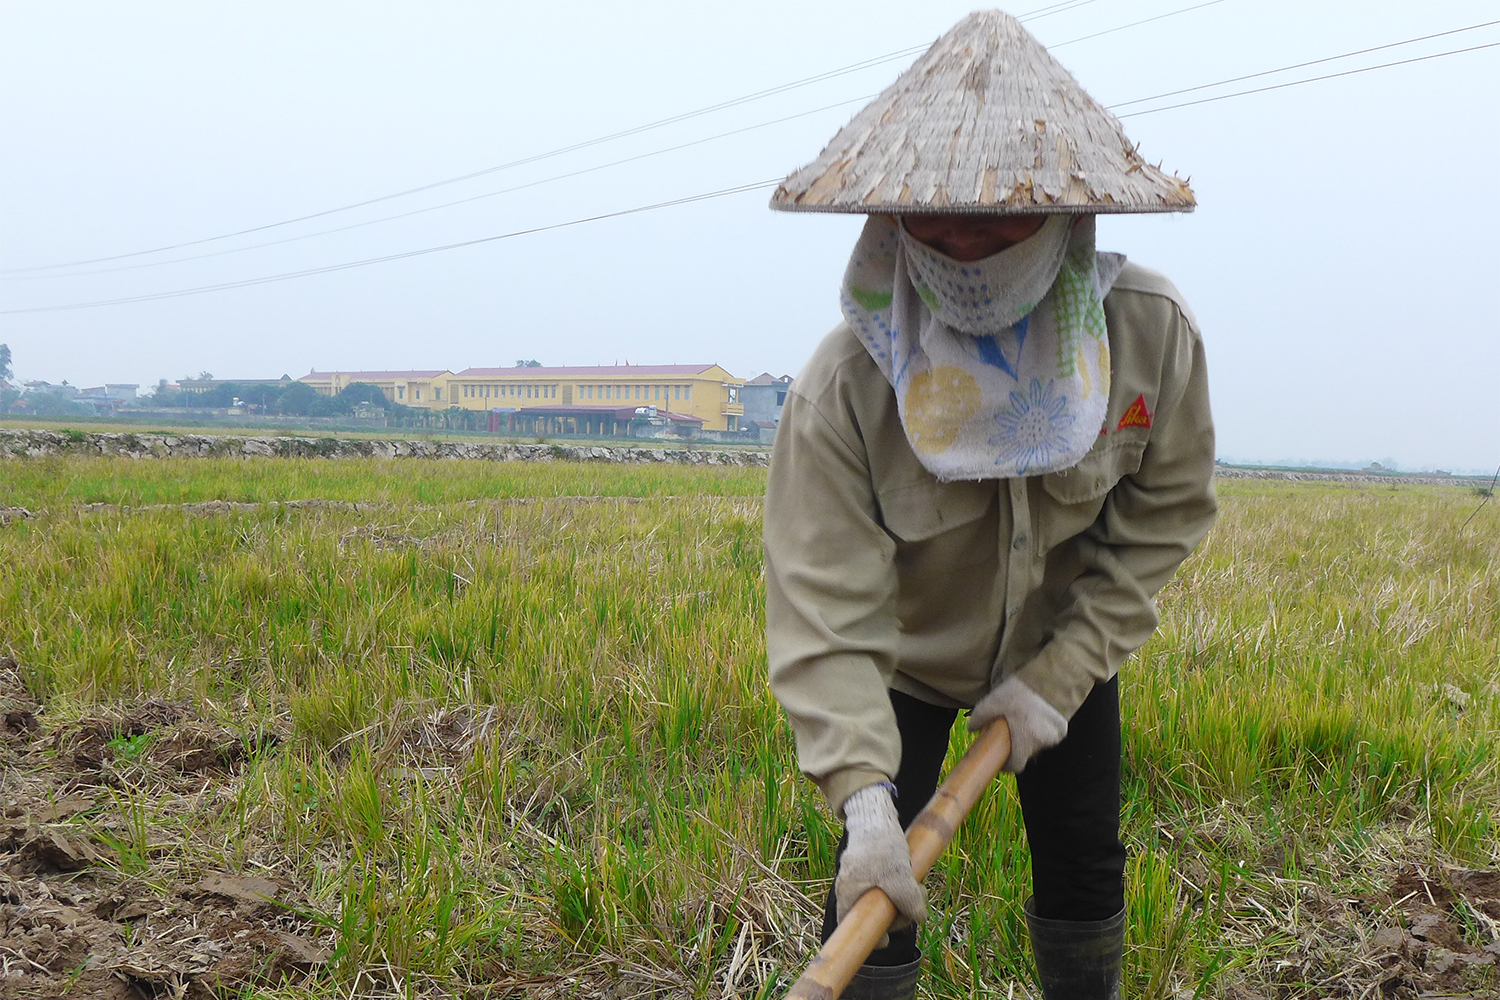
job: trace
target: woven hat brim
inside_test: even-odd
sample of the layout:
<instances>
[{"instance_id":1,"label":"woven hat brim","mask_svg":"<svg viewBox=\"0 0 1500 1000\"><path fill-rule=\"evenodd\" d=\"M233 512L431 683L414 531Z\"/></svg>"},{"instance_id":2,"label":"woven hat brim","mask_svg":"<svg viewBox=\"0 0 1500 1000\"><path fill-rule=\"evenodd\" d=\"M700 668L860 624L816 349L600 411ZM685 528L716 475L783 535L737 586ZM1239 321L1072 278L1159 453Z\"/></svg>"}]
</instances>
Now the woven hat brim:
<instances>
[{"instance_id":1,"label":"woven hat brim","mask_svg":"<svg viewBox=\"0 0 1500 1000\"><path fill-rule=\"evenodd\" d=\"M973 214L977 215L1090 214L1144 214L1189 213L1196 209L1196 201L1189 201L1184 204L1148 206L1138 205L1081 204L991 205L962 205L940 206L891 203L866 205L822 204L804 204L796 202L786 191L778 188L768 204L772 210L787 212L805 212L839 214Z\"/></svg>"}]
</instances>

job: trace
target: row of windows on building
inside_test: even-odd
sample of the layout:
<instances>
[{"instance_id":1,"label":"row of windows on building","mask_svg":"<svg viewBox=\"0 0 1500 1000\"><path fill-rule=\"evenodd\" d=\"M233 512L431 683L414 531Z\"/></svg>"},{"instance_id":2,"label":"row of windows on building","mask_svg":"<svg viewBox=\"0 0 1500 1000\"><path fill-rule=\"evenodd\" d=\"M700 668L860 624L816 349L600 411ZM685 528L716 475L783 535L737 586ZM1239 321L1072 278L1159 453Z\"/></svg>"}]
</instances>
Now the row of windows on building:
<instances>
[{"instance_id":1,"label":"row of windows on building","mask_svg":"<svg viewBox=\"0 0 1500 1000\"><path fill-rule=\"evenodd\" d=\"M534 399L547 398L556 398L557 385L464 385L463 390L464 398L496 398L501 397Z\"/></svg>"},{"instance_id":2,"label":"row of windows on building","mask_svg":"<svg viewBox=\"0 0 1500 1000\"><path fill-rule=\"evenodd\" d=\"M675 401L691 401L691 385L634 385L583 385L579 387L582 399L595 399Z\"/></svg>"},{"instance_id":3,"label":"row of windows on building","mask_svg":"<svg viewBox=\"0 0 1500 1000\"><path fill-rule=\"evenodd\" d=\"M577 387L578 398L582 400L624 400L691 401L691 388L689 384L664 386L620 385L581 385ZM463 385L464 398L505 398L548 399L557 397L557 385Z\"/></svg>"}]
</instances>

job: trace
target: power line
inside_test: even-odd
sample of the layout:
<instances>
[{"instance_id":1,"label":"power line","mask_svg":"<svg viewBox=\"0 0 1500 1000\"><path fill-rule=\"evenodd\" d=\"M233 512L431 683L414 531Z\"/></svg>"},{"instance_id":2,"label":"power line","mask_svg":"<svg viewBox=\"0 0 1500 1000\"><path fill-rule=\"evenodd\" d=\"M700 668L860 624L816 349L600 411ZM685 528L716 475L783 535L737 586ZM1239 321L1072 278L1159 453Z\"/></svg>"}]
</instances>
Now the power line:
<instances>
[{"instance_id":1,"label":"power line","mask_svg":"<svg viewBox=\"0 0 1500 1000\"><path fill-rule=\"evenodd\" d=\"M773 187L782 179L749 183L700 194L588 217L432 247L255 278L148 294L64 305L0 310L1 315L62 311L165 299L245 287L316 275L447 251L599 221Z\"/></svg>"},{"instance_id":2,"label":"power line","mask_svg":"<svg viewBox=\"0 0 1500 1000\"><path fill-rule=\"evenodd\" d=\"M926 46L900 50L810 77L648 123L457 176L353 203L228 233L138 251L61 263L10 269L0 272L8 274L103 263L190 247L265 231L377 204L534 163L741 105L894 60L926 48Z\"/></svg>"},{"instance_id":3,"label":"power line","mask_svg":"<svg viewBox=\"0 0 1500 1000\"><path fill-rule=\"evenodd\" d=\"M260 232L380 203L526 165L720 111L882 64L926 50L930 42L861 61L842 67L687 112L457 176L353 203L228 233L138 251L61 263L0 270L0 274L14 274L108 262L190 247ZM1019 15L1018 20L1029 21L1076 9L1099 0L1066 0Z\"/></svg>"},{"instance_id":4,"label":"power line","mask_svg":"<svg viewBox=\"0 0 1500 1000\"><path fill-rule=\"evenodd\" d=\"M875 95L866 95L814 109L594 166L559 174L511 187L348 225L208 253L74 273L18 276L30 280L61 277L72 277L156 267L217 257L329 235L496 197L718 140L851 104L872 99ZM1111 105L1110 110L1275 74L1493 26L1500 23L1496 20L1321 58ZM1132 28L1143 24L1221 3L1226 0L1208 1L1056 44L1054 48ZM1242 92L1228 97L1260 92L1273 87ZM1130 117L1148 112L1134 112L1120 117ZM1279 86L1293 86L1306 80ZM1190 106L1191 102L1170 107Z\"/></svg>"},{"instance_id":5,"label":"power line","mask_svg":"<svg viewBox=\"0 0 1500 1000\"><path fill-rule=\"evenodd\" d=\"M1234 83L1365 54L1479 29L1500 24L1500 19L1460 28L1449 30L1304 62L1275 69L1245 75L1198 86L1182 89L1111 105L1110 110Z\"/></svg>"},{"instance_id":6,"label":"power line","mask_svg":"<svg viewBox=\"0 0 1500 1000\"><path fill-rule=\"evenodd\" d=\"M250 279L141 295L63 305L0 310L0 315L9 315L72 310L172 298L238 288L327 273L473 246L598 221L706 200L775 186L780 180L776 179L727 188L701 194L554 224L416 250ZM1119 117L1130 117L1202 104L1371 71L1498 47L1500 42L1496 42L1367 67L1164 107L1135 112Z\"/></svg>"},{"instance_id":7,"label":"power line","mask_svg":"<svg viewBox=\"0 0 1500 1000\"><path fill-rule=\"evenodd\" d=\"M1055 14L1068 12L1081 7L1088 5L1098 0L1065 0L1065 2L1055 3L1047 7L1039 8L1021 15L1017 15L1017 20L1023 22L1041 19Z\"/></svg>"},{"instance_id":8,"label":"power line","mask_svg":"<svg viewBox=\"0 0 1500 1000\"><path fill-rule=\"evenodd\" d=\"M1225 2L1225 0L1209 0L1196 5L1176 10L1116 27L1096 32L1047 47L1053 49L1110 34L1119 31L1134 27Z\"/></svg>"},{"instance_id":9,"label":"power line","mask_svg":"<svg viewBox=\"0 0 1500 1000\"><path fill-rule=\"evenodd\" d=\"M1476 46L1360 68L1228 94L1134 112L1118 116L1122 119L1208 103L1238 97L1281 89L1398 66L1406 65L1459 54L1500 47L1500 41Z\"/></svg>"},{"instance_id":10,"label":"power line","mask_svg":"<svg viewBox=\"0 0 1500 1000\"><path fill-rule=\"evenodd\" d=\"M0 272L6 280L31 280L74 277L156 267L229 255L329 235L470 203L597 171L728 137L861 101L868 101L879 95L872 94L731 131L595 166L551 176L524 184L356 223L228 249L164 260L59 274L44 274ZM1227 0L1209 0L1198 4L1053 45L1053 49L1221 3ZM1029 18L1033 20L1054 13L1061 13L1098 0L1071 0L1054 6L1060 9L1032 13ZM54 270L68 265L58 264L21 269L17 271ZM142 251L125 257L137 256L160 251ZM875 57L884 61L891 57Z\"/></svg>"},{"instance_id":11,"label":"power line","mask_svg":"<svg viewBox=\"0 0 1500 1000\"><path fill-rule=\"evenodd\" d=\"M657 156L816 114L858 102L867 101L878 95L865 95L807 111L597 165L478 195L329 229L238 247L176 258L59 274L34 274L11 276L5 280L38 280L76 277L150 268L213 258L338 233L491 198Z\"/></svg>"}]
</instances>

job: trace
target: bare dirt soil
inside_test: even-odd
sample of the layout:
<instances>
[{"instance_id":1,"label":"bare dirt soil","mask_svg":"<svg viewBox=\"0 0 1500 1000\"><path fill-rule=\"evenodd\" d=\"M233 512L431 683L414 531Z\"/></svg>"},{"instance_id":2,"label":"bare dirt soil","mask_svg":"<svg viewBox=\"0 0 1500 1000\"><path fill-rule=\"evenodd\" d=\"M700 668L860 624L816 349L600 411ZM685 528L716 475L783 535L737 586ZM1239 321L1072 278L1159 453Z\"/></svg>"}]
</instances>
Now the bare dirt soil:
<instances>
[{"instance_id":1,"label":"bare dirt soil","mask_svg":"<svg viewBox=\"0 0 1500 1000\"><path fill-rule=\"evenodd\" d=\"M1411 873L1398 878L1384 898L1371 899L1367 905L1386 903L1404 916L1403 925L1378 932L1370 942L1371 955L1390 973L1381 983L1381 992L1387 996L1459 995L1479 978L1470 973L1500 965L1500 942L1482 926L1488 924L1491 932L1500 922L1500 871L1457 871L1433 881ZM1490 937L1491 943L1480 946L1475 941ZM1492 987L1495 983L1494 977L1485 976Z\"/></svg>"},{"instance_id":2,"label":"bare dirt soil","mask_svg":"<svg viewBox=\"0 0 1500 1000\"><path fill-rule=\"evenodd\" d=\"M21 682L13 661L0 658L0 981L0 999L214 997L236 994L248 985L311 975L328 960L328 944L312 921L297 915L300 894L269 871L207 871L160 863L180 854L180 837L191 836L194 816L204 817L222 805L247 757L274 739L270 734L246 737L203 722L185 706L150 700L54 727ZM143 792L154 806L151 822L131 803ZM163 815L182 821L164 828Z\"/></svg>"},{"instance_id":3,"label":"bare dirt soil","mask_svg":"<svg viewBox=\"0 0 1500 1000\"><path fill-rule=\"evenodd\" d=\"M1280 952L1274 969L1262 969L1258 984L1232 987L1234 1000L1264 1000L1313 997L1469 1000L1496 1000L1500 995L1500 935L1500 871L1445 869L1431 874L1408 868L1383 880L1385 884L1374 892L1340 897L1323 890L1314 893L1307 910L1287 926L1286 933L1295 940L1290 948Z\"/></svg>"}]
</instances>

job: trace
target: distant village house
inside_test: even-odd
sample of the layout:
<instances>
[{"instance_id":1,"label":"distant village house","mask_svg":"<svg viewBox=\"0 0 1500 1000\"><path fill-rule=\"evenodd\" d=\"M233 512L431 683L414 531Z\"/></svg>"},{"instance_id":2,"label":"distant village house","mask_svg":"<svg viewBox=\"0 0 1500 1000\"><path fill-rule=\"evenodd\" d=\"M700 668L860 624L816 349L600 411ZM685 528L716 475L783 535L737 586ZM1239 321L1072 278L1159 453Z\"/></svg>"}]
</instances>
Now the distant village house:
<instances>
[{"instance_id":1,"label":"distant village house","mask_svg":"<svg viewBox=\"0 0 1500 1000\"><path fill-rule=\"evenodd\" d=\"M788 390L793 379L788 375L777 377L766 372L745 383L741 395L744 407L745 426L754 428L761 443L769 444L773 442Z\"/></svg>"}]
</instances>

